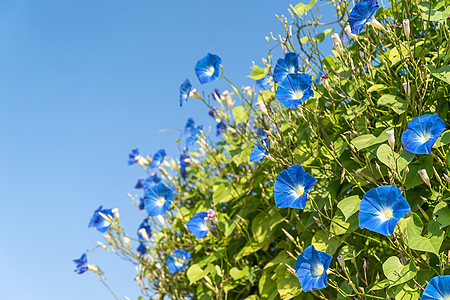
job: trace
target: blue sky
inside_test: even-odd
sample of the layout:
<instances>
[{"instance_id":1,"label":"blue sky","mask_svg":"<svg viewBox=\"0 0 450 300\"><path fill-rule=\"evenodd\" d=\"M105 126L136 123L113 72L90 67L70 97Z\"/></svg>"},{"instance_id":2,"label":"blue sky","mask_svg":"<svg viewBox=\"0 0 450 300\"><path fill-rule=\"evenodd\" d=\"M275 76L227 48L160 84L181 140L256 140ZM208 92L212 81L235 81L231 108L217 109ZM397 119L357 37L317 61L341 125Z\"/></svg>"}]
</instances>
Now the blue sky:
<instances>
[{"instance_id":1,"label":"blue sky","mask_svg":"<svg viewBox=\"0 0 450 300\"><path fill-rule=\"evenodd\" d=\"M3 231L0 253L0 299L42 299L49 300L112 299L92 273L75 274L72 260L103 238L94 230L86 228L92 213L101 203L105 208L119 207L125 229L133 234L142 219L131 205L126 193L132 192L137 178L144 175L138 166L129 167L126 162L131 148L138 147L142 153L151 154L164 147L170 155L178 157L174 133L157 133L159 129L183 128L188 116L205 125L213 125L204 107L193 98L183 109L178 106L178 87L186 77L199 87L194 71L195 62L209 52L221 55L227 76L239 86L253 83L244 76L249 74L253 59L258 64L268 51L264 37L271 32L282 33L274 14L286 14L290 1L110 1L91 0L63 1L44 0L36 1L5 0L0 3L0 121L1 200L0 225ZM134 268L105 251L95 251L90 260L105 270L113 290L123 299L126 295L135 300L139 292L133 280ZM207 91L227 88L223 81L201 86Z\"/></svg>"}]
</instances>

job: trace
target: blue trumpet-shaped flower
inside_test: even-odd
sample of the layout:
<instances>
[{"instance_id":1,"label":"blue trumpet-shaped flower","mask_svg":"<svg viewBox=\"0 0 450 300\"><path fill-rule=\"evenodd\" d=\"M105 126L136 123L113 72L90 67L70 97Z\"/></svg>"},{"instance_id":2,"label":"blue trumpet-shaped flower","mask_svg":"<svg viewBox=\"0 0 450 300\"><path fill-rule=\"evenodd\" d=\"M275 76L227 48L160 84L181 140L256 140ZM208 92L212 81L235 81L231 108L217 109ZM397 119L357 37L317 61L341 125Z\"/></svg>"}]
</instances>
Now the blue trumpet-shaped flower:
<instances>
[{"instance_id":1,"label":"blue trumpet-shaped flower","mask_svg":"<svg viewBox=\"0 0 450 300\"><path fill-rule=\"evenodd\" d=\"M141 178L139 178L134 188L137 189L142 189L143 187L143 185L145 180L142 176Z\"/></svg>"},{"instance_id":2,"label":"blue trumpet-shaped flower","mask_svg":"<svg viewBox=\"0 0 450 300\"><path fill-rule=\"evenodd\" d=\"M218 136L226 132L227 127L226 123L224 121L220 121L216 126L216 136Z\"/></svg>"},{"instance_id":3,"label":"blue trumpet-shaped flower","mask_svg":"<svg viewBox=\"0 0 450 300\"><path fill-rule=\"evenodd\" d=\"M164 159L166 155L166 153L164 149L160 149L159 151L155 153L152 159L151 168L158 168L160 166Z\"/></svg>"},{"instance_id":4,"label":"blue trumpet-shaped flower","mask_svg":"<svg viewBox=\"0 0 450 300\"><path fill-rule=\"evenodd\" d=\"M171 204L174 198L175 193L173 189L166 187L163 183L159 183L146 190L144 198L145 207L149 216L155 216L164 214L168 211Z\"/></svg>"},{"instance_id":5,"label":"blue trumpet-shaped flower","mask_svg":"<svg viewBox=\"0 0 450 300\"><path fill-rule=\"evenodd\" d=\"M138 254L143 255L147 253L147 250L148 252L146 245L145 247L145 243L141 242L136 250Z\"/></svg>"},{"instance_id":6,"label":"blue trumpet-shaped flower","mask_svg":"<svg viewBox=\"0 0 450 300\"><path fill-rule=\"evenodd\" d=\"M143 197L141 197L139 203L139 207L138 205L139 210L144 210L145 208L145 202Z\"/></svg>"},{"instance_id":7,"label":"blue trumpet-shaped flower","mask_svg":"<svg viewBox=\"0 0 450 300\"><path fill-rule=\"evenodd\" d=\"M365 193L359 207L359 225L361 229L366 228L372 231L385 235L392 235L395 227L399 220L410 211L410 205L401 194L401 191L396 187L392 185L386 185L371 189Z\"/></svg>"},{"instance_id":8,"label":"blue trumpet-shaped flower","mask_svg":"<svg viewBox=\"0 0 450 300\"><path fill-rule=\"evenodd\" d=\"M145 179L141 177L138 181L135 186L136 189L147 189L157 183L161 182L161 178L155 173L154 173L149 176L149 177Z\"/></svg>"},{"instance_id":9,"label":"blue trumpet-shaped flower","mask_svg":"<svg viewBox=\"0 0 450 300\"><path fill-rule=\"evenodd\" d=\"M191 255L190 253L184 250L180 249L177 249L173 251L172 255L169 255L166 260L167 267L169 271L173 274L174 274L179 271L185 269L187 265L189 262Z\"/></svg>"},{"instance_id":10,"label":"blue trumpet-shaped flower","mask_svg":"<svg viewBox=\"0 0 450 300\"><path fill-rule=\"evenodd\" d=\"M133 149L131 153L130 152L129 157L128 164L131 165L137 163L137 161L140 155L139 154L139 150L137 149Z\"/></svg>"},{"instance_id":11,"label":"blue trumpet-shaped flower","mask_svg":"<svg viewBox=\"0 0 450 300\"><path fill-rule=\"evenodd\" d=\"M195 71L197 76L199 80L202 84L215 80L219 77L219 73L221 61L222 61L220 57L216 55L208 53L207 55L198 61L195 67Z\"/></svg>"},{"instance_id":12,"label":"blue trumpet-shaped flower","mask_svg":"<svg viewBox=\"0 0 450 300\"><path fill-rule=\"evenodd\" d=\"M269 145L268 140L267 138L259 137L258 137L263 144L264 144L265 148L262 145L260 142L257 142L254 146L251 153L249 158L250 162L261 162L268 154L268 152L264 149L269 149Z\"/></svg>"},{"instance_id":13,"label":"blue trumpet-shaped flower","mask_svg":"<svg viewBox=\"0 0 450 300\"><path fill-rule=\"evenodd\" d=\"M292 53L287 53L284 58L285 59L278 59L273 73L273 78L276 83L282 82L285 79L288 74L293 74L298 72L298 60L299 54L290 52Z\"/></svg>"},{"instance_id":14,"label":"blue trumpet-shaped flower","mask_svg":"<svg viewBox=\"0 0 450 300\"><path fill-rule=\"evenodd\" d=\"M308 193L312 188L317 180L312 176L306 172L304 170L299 164L296 164L283 171L278 174L274 187L274 195L276 204L278 208L286 207L302 209L305 207Z\"/></svg>"},{"instance_id":15,"label":"blue trumpet-shaped flower","mask_svg":"<svg viewBox=\"0 0 450 300\"><path fill-rule=\"evenodd\" d=\"M183 151L180 156L180 172L183 178L185 178L187 175L186 167L190 165L189 160L188 162L189 156L186 152L187 151Z\"/></svg>"},{"instance_id":16,"label":"blue trumpet-shaped flower","mask_svg":"<svg viewBox=\"0 0 450 300\"><path fill-rule=\"evenodd\" d=\"M199 239L205 237L208 233L210 230L215 228L212 224L211 220L208 217L208 216L207 212L201 212L197 213L188 221L186 225L188 229L195 237Z\"/></svg>"},{"instance_id":17,"label":"blue trumpet-shaped flower","mask_svg":"<svg viewBox=\"0 0 450 300\"><path fill-rule=\"evenodd\" d=\"M186 147L189 148L193 146L198 139L199 134L200 136L200 131L204 130L202 125L197 127L192 131L192 132L190 136L186 139L185 144L186 142Z\"/></svg>"},{"instance_id":18,"label":"blue trumpet-shaped flower","mask_svg":"<svg viewBox=\"0 0 450 300\"><path fill-rule=\"evenodd\" d=\"M436 113L432 115L425 115L417 117L412 120L408 123L407 130L404 131L401 138L404 148L408 151L412 153L419 154L429 154L431 151L431 149L437 140L445 129L445 123L439 117Z\"/></svg>"},{"instance_id":19,"label":"blue trumpet-shaped flower","mask_svg":"<svg viewBox=\"0 0 450 300\"><path fill-rule=\"evenodd\" d=\"M372 18L379 7L377 0L362 0L354 6L350 14L349 19L349 24L351 28L351 33L355 34L359 34L363 28L365 24L369 22Z\"/></svg>"},{"instance_id":20,"label":"blue trumpet-shaped flower","mask_svg":"<svg viewBox=\"0 0 450 300\"><path fill-rule=\"evenodd\" d=\"M424 291L420 300L445 300L450 299L450 275L445 275L447 276L437 276L432 278L427 285Z\"/></svg>"},{"instance_id":21,"label":"blue trumpet-shaped flower","mask_svg":"<svg viewBox=\"0 0 450 300\"><path fill-rule=\"evenodd\" d=\"M105 219L100 215L100 213L107 217L114 218L113 214L112 209L107 209L103 210L101 205L94 213L88 225L88 228L93 227L95 227L99 232L104 233L111 227L111 223Z\"/></svg>"},{"instance_id":22,"label":"blue trumpet-shaped flower","mask_svg":"<svg viewBox=\"0 0 450 300\"><path fill-rule=\"evenodd\" d=\"M144 238L139 231L142 229L144 229L148 237L151 237L152 233L152 231L149 223L149 219L147 218L143 220L138 229L137 232L138 239L142 240L146 240Z\"/></svg>"},{"instance_id":23,"label":"blue trumpet-shaped flower","mask_svg":"<svg viewBox=\"0 0 450 300\"><path fill-rule=\"evenodd\" d=\"M186 123L184 130L184 134L187 135L191 134L192 132L195 128L195 120L194 122L193 118L189 118Z\"/></svg>"},{"instance_id":24,"label":"blue trumpet-shaped flower","mask_svg":"<svg viewBox=\"0 0 450 300\"><path fill-rule=\"evenodd\" d=\"M181 84L180 89L180 107L181 107L186 103L192 89L192 86L188 78Z\"/></svg>"},{"instance_id":25,"label":"blue trumpet-shaped flower","mask_svg":"<svg viewBox=\"0 0 450 300\"><path fill-rule=\"evenodd\" d=\"M312 76L308 74L303 74L300 73L296 74L288 74L278 87L275 93L275 98L287 108L295 108L314 95L314 93L311 87L312 83Z\"/></svg>"},{"instance_id":26,"label":"blue trumpet-shaped flower","mask_svg":"<svg viewBox=\"0 0 450 300\"><path fill-rule=\"evenodd\" d=\"M321 251L317 251L313 245L310 245L300 254L295 264L296 274L299 280L302 290L306 292L315 289L321 289L327 286L327 270L329 267L333 256Z\"/></svg>"},{"instance_id":27,"label":"blue trumpet-shaped flower","mask_svg":"<svg viewBox=\"0 0 450 300\"><path fill-rule=\"evenodd\" d=\"M87 257L86 253L83 253L81 257L78 259L73 260L73 261L76 265L75 273L82 274L88 270L87 261Z\"/></svg>"}]
</instances>

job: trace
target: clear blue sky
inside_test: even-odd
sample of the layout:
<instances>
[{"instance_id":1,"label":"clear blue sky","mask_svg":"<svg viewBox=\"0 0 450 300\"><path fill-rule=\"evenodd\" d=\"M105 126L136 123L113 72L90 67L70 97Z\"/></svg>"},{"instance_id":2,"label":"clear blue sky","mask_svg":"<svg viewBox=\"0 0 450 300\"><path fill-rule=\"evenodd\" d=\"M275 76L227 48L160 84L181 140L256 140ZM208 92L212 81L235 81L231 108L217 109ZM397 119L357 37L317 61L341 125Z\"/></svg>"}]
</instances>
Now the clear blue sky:
<instances>
[{"instance_id":1,"label":"clear blue sky","mask_svg":"<svg viewBox=\"0 0 450 300\"><path fill-rule=\"evenodd\" d=\"M281 27L273 14L288 14L289 1L236 0L222 1L185 1L41 0L37 1L5 0L0 2L0 187L1 199L0 224L2 231L0 254L0 299L67 300L94 299L112 299L107 291L97 280L93 273L75 274L72 261L102 238L96 230L86 228L92 213L101 204L107 208L118 207L126 230L133 234L142 219L127 197L139 176L145 176L138 166L127 166L127 154L136 146L146 155L165 147L169 154L178 158L174 134L156 132L163 128L183 128L188 116L205 125L213 125L204 107L196 99L190 99L187 107L179 108L179 85L188 77L197 88L199 84L194 72L195 62L209 52L221 55L227 76L239 86L253 83L244 77L249 74L253 59L258 65L268 51L264 37L271 32L281 33ZM133 267L106 251L96 251L90 258L91 263L100 265L107 275L113 290L123 299L126 295L135 300L138 294ZM201 86L207 91L227 87L223 81Z\"/></svg>"}]
</instances>

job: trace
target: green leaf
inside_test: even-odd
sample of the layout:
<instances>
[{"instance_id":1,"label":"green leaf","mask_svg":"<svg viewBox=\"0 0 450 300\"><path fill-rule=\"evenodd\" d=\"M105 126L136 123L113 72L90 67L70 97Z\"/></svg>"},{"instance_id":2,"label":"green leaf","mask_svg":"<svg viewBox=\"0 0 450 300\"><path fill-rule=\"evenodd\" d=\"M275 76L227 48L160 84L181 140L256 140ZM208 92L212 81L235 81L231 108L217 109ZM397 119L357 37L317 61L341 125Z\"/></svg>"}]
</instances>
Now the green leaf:
<instances>
[{"instance_id":1,"label":"green leaf","mask_svg":"<svg viewBox=\"0 0 450 300\"><path fill-rule=\"evenodd\" d=\"M434 176L433 167L433 158L430 154L425 160L423 163L419 164L411 164L407 167L409 167L409 172L406 177L405 184L405 185L406 190L410 190L409 189L418 185L423 184L423 181L420 176L417 172L421 169L426 169L430 179Z\"/></svg>"},{"instance_id":2,"label":"green leaf","mask_svg":"<svg viewBox=\"0 0 450 300\"><path fill-rule=\"evenodd\" d=\"M450 130L446 130L448 131L443 132L439 138L437 140L435 144L436 147L440 147L446 145L450 143Z\"/></svg>"},{"instance_id":3,"label":"green leaf","mask_svg":"<svg viewBox=\"0 0 450 300\"><path fill-rule=\"evenodd\" d=\"M450 14L450 9L448 8L443 11L439 11L432 9L431 12L428 10L422 13L422 18L427 21L429 20L435 22L439 22L442 24L446 21Z\"/></svg>"},{"instance_id":4,"label":"green leaf","mask_svg":"<svg viewBox=\"0 0 450 300\"><path fill-rule=\"evenodd\" d=\"M243 106L239 106L234 108L233 108L232 112L233 112L234 119L237 125L238 124L247 121L249 117L249 113L245 111L245 110Z\"/></svg>"},{"instance_id":5,"label":"green leaf","mask_svg":"<svg viewBox=\"0 0 450 300\"><path fill-rule=\"evenodd\" d=\"M384 90L388 88L389 87L383 84L376 84L374 85L373 85L366 91L370 93L376 91Z\"/></svg>"},{"instance_id":6,"label":"green leaf","mask_svg":"<svg viewBox=\"0 0 450 300\"><path fill-rule=\"evenodd\" d=\"M344 220L346 221L355 213L359 210L359 204L361 200L358 195L355 195L345 198L338 203L337 206L341 211L343 214L345 218Z\"/></svg>"},{"instance_id":7,"label":"green leaf","mask_svg":"<svg viewBox=\"0 0 450 300\"><path fill-rule=\"evenodd\" d=\"M384 274L389 281L390 287L395 286L407 282L413 278L417 274L417 269L413 261L405 266L402 265L398 257L392 256L387 259L382 265Z\"/></svg>"},{"instance_id":8,"label":"green leaf","mask_svg":"<svg viewBox=\"0 0 450 300\"><path fill-rule=\"evenodd\" d=\"M358 136L351 141L352 144L356 147L358 151L369 147L375 145L386 142L387 141L387 137L386 132L390 129L386 128L378 137L376 137L372 134L367 134Z\"/></svg>"},{"instance_id":9,"label":"green leaf","mask_svg":"<svg viewBox=\"0 0 450 300\"><path fill-rule=\"evenodd\" d=\"M397 47L390 49L389 54L389 59L391 63L391 66L395 65L407 56L409 55L409 50L407 46L403 44L400 44L401 56L400 54Z\"/></svg>"},{"instance_id":10,"label":"green leaf","mask_svg":"<svg viewBox=\"0 0 450 300\"><path fill-rule=\"evenodd\" d=\"M242 278L247 274L249 270L248 266L246 266L241 270L237 269L239 268L234 267L230 269L230 273L231 277L235 280L238 280Z\"/></svg>"},{"instance_id":11,"label":"green leaf","mask_svg":"<svg viewBox=\"0 0 450 300\"><path fill-rule=\"evenodd\" d=\"M187 271L187 276L190 282L190 284L192 284L203 278L204 276L208 274L208 272L207 270L203 270L198 264L193 264Z\"/></svg>"},{"instance_id":12,"label":"green leaf","mask_svg":"<svg viewBox=\"0 0 450 300\"><path fill-rule=\"evenodd\" d=\"M438 79L439 79L449 84L450 84L450 66L448 65L441 66L438 70L434 67L430 65L427 66L427 67L431 74Z\"/></svg>"},{"instance_id":13,"label":"green leaf","mask_svg":"<svg viewBox=\"0 0 450 300\"><path fill-rule=\"evenodd\" d=\"M284 264L280 264L275 270L276 277L276 281L277 289L281 299L291 299L295 297L301 293L301 289L298 278L290 273L287 268ZM289 265L294 265L294 261L291 257L286 263Z\"/></svg>"},{"instance_id":14,"label":"green leaf","mask_svg":"<svg viewBox=\"0 0 450 300\"><path fill-rule=\"evenodd\" d=\"M428 224L428 228L427 229L428 233L425 237L421 235L423 228L423 223L421 219L417 214L413 214L412 217L408 218L406 222L407 230L407 235L410 249L421 251L433 253L439 257L439 251L445 236L444 231L440 227L439 223L435 221L431 220Z\"/></svg>"},{"instance_id":15,"label":"green leaf","mask_svg":"<svg viewBox=\"0 0 450 300\"><path fill-rule=\"evenodd\" d=\"M406 104L405 105L405 100L397 96L391 95L384 95L379 98L379 99L377 103L380 105L386 106L390 108L395 112L398 114L401 114L405 112L405 108Z\"/></svg>"},{"instance_id":16,"label":"green leaf","mask_svg":"<svg viewBox=\"0 0 450 300\"><path fill-rule=\"evenodd\" d=\"M439 202L434 209L433 213L433 217L436 217L436 221L440 224L441 224L441 228L443 228L449 225L450 225L450 209L447 204L448 203L443 202Z\"/></svg>"},{"instance_id":17,"label":"green leaf","mask_svg":"<svg viewBox=\"0 0 450 300\"><path fill-rule=\"evenodd\" d=\"M316 4L317 0L311 0L311 2L310 3L306 5L303 3L298 3L294 8L296 13L300 16L301 16L307 12L309 10Z\"/></svg>"},{"instance_id":18,"label":"green leaf","mask_svg":"<svg viewBox=\"0 0 450 300\"><path fill-rule=\"evenodd\" d=\"M311 243L316 249L316 250L325 252L331 255L333 255L337 249L338 249L341 244L340 240L336 237L330 237L325 231L321 230L316 233L312 239Z\"/></svg>"},{"instance_id":19,"label":"green leaf","mask_svg":"<svg viewBox=\"0 0 450 300\"><path fill-rule=\"evenodd\" d=\"M231 187L227 185L223 184L216 186L213 187L213 200L214 204L217 204L230 201L233 198L231 194Z\"/></svg>"},{"instance_id":20,"label":"green leaf","mask_svg":"<svg viewBox=\"0 0 450 300\"><path fill-rule=\"evenodd\" d=\"M254 64L253 67L251 74L246 77L248 77L255 80L260 80L264 78L268 73L268 69L266 68L262 68L257 65Z\"/></svg>"},{"instance_id":21,"label":"green leaf","mask_svg":"<svg viewBox=\"0 0 450 300\"><path fill-rule=\"evenodd\" d=\"M416 155L405 150L403 150L401 155L395 152L386 144L382 144L377 150L377 158L384 164L390 168L394 170L402 171L414 158Z\"/></svg>"},{"instance_id":22,"label":"green leaf","mask_svg":"<svg viewBox=\"0 0 450 300\"><path fill-rule=\"evenodd\" d=\"M395 300L418 300L420 297L420 291L418 287L416 286L412 289L406 282L405 284L398 286L395 290Z\"/></svg>"},{"instance_id":23,"label":"green leaf","mask_svg":"<svg viewBox=\"0 0 450 300\"><path fill-rule=\"evenodd\" d=\"M278 293L276 283L276 281L271 279L272 271L270 272L265 271L261 277L258 284L259 295L260 295L262 299L273 300L278 297Z\"/></svg>"},{"instance_id":24,"label":"green leaf","mask_svg":"<svg viewBox=\"0 0 450 300\"><path fill-rule=\"evenodd\" d=\"M369 291L369 292L374 291L381 290L386 288L389 287L389 280L385 279L383 280L378 282L374 285L372 287Z\"/></svg>"}]
</instances>

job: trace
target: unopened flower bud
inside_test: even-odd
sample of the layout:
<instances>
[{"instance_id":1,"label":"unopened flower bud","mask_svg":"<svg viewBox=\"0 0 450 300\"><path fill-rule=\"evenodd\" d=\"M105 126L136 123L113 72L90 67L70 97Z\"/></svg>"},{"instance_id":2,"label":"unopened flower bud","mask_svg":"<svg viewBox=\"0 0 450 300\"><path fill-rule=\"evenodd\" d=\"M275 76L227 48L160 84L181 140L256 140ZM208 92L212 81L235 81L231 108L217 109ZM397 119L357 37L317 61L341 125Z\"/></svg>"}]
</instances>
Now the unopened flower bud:
<instances>
[{"instance_id":1,"label":"unopened flower bud","mask_svg":"<svg viewBox=\"0 0 450 300\"><path fill-rule=\"evenodd\" d=\"M395 142L394 130L390 130L386 132L388 140L388 142L392 150L394 150Z\"/></svg>"},{"instance_id":2,"label":"unopened flower bud","mask_svg":"<svg viewBox=\"0 0 450 300\"><path fill-rule=\"evenodd\" d=\"M165 225L165 221L163 216L162 215L158 215L157 218L160 223L164 226Z\"/></svg>"},{"instance_id":3,"label":"unopened flower bud","mask_svg":"<svg viewBox=\"0 0 450 300\"><path fill-rule=\"evenodd\" d=\"M130 244L130 239L127 237L123 237L123 243L126 248L129 248Z\"/></svg>"},{"instance_id":4,"label":"unopened flower bud","mask_svg":"<svg viewBox=\"0 0 450 300\"><path fill-rule=\"evenodd\" d=\"M208 217L204 217L204 222L205 220L206 226L207 226L210 231L212 227L211 221Z\"/></svg>"},{"instance_id":5,"label":"unopened flower bud","mask_svg":"<svg viewBox=\"0 0 450 300\"><path fill-rule=\"evenodd\" d=\"M404 169L404 171L406 174L410 172L408 171L410 171L408 166L407 165Z\"/></svg>"},{"instance_id":6,"label":"unopened flower bud","mask_svg":"<svg viewBox=\"0 0 450 300\"><path fill-rule=\"evenodd\" d=\"M252 88L249 86L245 86L244 89L244 91L249 99L252 99L253 93Z\"/></svg>"},{"instance_id":7,"label":"unopened flower bud","mask_svg":"<svg viewBox=\"0 0 450 300\"><path fill-rule=\"evenodd\" d=\"M342 42L339 36L339 34L335 33L334 32L331 36L331 38L334 40L332 41L339 43L342 47Z\"/></svg>"},{"instance_id":8,"label":"unopened flower bud","mask_svg":"<svg viewBox=\"0 0 450 300\"><path fill-rule=\"evenodd\" d=\"M425 183L431 188L431 185L429 177L427 173L426 169L422 169L418 171L418 173L424 182Z\"/></svg>"},{"instance_id":9,"label":"unopened flower bud","mask_svg":"<svg viewBox=\"0 0 450 300\"><path fill-rule=\"evenodd\" d=\"M141 167L145 168L146 167L144 166L149 164L147 160L143 157L141 155L137 155L135 158L135 160Z\"/></svg>"},{"instance_id":10,"label":"unopened flower bud","mask_svg":"<svg viewBox=\"0 0 450 300\"><path fill-rule=\"evenodd\" d=\"M342 50L341 46L338 42L334 42L334 44L333 44L335 49L340 56L342 56Z\"/></svg>"},{"instance_id":11,"label":"unopened flower bud","mask_svg":"<svg viewBox=\"0 0 450 300\"><path fill-rule=\"evenodd\" d=\"M223 95L225 100L225 104L228 106L226 107L233 108L234 104L234 102L228 90L226 90L221 94Z\"/></svg>"},{"instance_id":12,"label":"unopened flower bud","mask_svg":"<svg viewBox=\"0 0 450 300\"><path fill-rule=\"evenodd\" d=\"M207 217L210 219L214 219L212 218L216 217L216 214L214 210L212 209L208 209L207 213Z\"/></svg>"},{"instance_id":13,"label":"unopened flower bud","mask_svg":"<svg viewBox=\"0 0 450 300\"><path fill-rule=\"evenodd\" d=\"M344 30L346 31L346 32L352 39L357 40L357 36L351 32L351 28L350 25L347 25Z\"/></svg>"},{"instance_id":14,"label":"unopened flower bud","mask_svg":"<svg viewBox=\"0 0 450 300\"><path fill-rule=\"evenodd\" d=\"M323 75L321 78L321 84L328 90L332 89L331 88L328 82L328 77L327 75Z\"/></svg>"},{"instance_id":15,"label":"unopened flower bud","mask_svg":"<svg viewBox=\"0 0 450 300\"><path fill-rule=\"evenodd\" d=\"M448 176L444 173L443 176L444 177L446 181L450 183L450 177Z\"/></svg>"},{"instance_id":16,"label":"unopened flower bud","mask_svg":"<svg viewBox=\"0 0 450 300\"><path fill-rule=\"evenodd\" d=\"M339 255L337 258L337 260L342 269L345 270L345 261L342 255Z\"/></svg>"},{"instance_id":17,"label":"unopened flower bud","mask_svg":"<svg viewBox=\"0 0 450 300\"><path fill-rule=\"evenodd\" d=\"M368 24L376 28L381 30L385 30L385 29L381 23L374 18L373 18L366 24Z\"/></svg>"},{"instance_id":18,"label":"unopened flower bud","mask_svg":"<svg viewBox=\"0 0 450 300\"><path fill-rule=\"evenodd\" d=\"M408 19L404 19L403 22L403 29L406 37L409 41L410 33L410 21Z\"/></svg>"},{"instance_id":19,"label":"unopened flower bud","mask_svg":"<svg viewBox=\"0 0 450 300\"><path fill-rule=\"evenodd\" d=\"M107 234L104 234L103 236L105 239L106 240L111 244L112 243L111 236Z\"/></svg>"},{"instance_id":20,"label":"unopened flower bud","mask_svg":"<svg viewBox=\"0 0 450 300\"><path fill-rule=\"evenodd\" d=\"M266 107L263 101L259 100L259 101L255 103L255 107L256 105L264 115L268 115L268 112Z\"/></svg>"},{"instance_id":21,"label":"unopened flower bud","mask_svg":"<svg viewBox=\"0 0 450 300\"><path fill-rule=\"evenodd\" d=\"M115 219L118 221L120 220L119 210L118 208L114 208L110 211L113 213Z\"/></svg>"},{"instance_id":22,"label":"unopened flower bud","mask_svg":"<svg viewBox=\"0 0 450 300\"><path fill-rule=\"evenodd\" d=\"M408 82L406 82L402 84L405 91L405 93L408 97L409 99L411 92L410 83Z\"/></svg>"},{"instance_id":23,"label":"unopened flower bud","mask_svg":"<svg viewBox=\"0 0 450 300\"><path fill-rule=\"evenodd\" d=\"M89 268L87 269L96 273L99 271L98 267L94 266L95 265L88 264L87 267Z\"/></svg>"},{"instance_id":24,"label":"unopened flower bud","mask_svg":"<svg viewBox=\"0 0 450 300\"><path fill-rule=\"evenodd\" d=\"M138 230L138 232L142 237L145 241L149 242L149 237L145 228L142 228Z\"/></svg>"},{"instance_id":25,"label":"unopened flower bud","mask_svg":"<svg viewBox=\"0 0 450 300\"><path fill-rule=\"evenodd\" d=\"M198 89L193 88L190 92L189 96L190 98L194 98L197 99L202 100L202 98L201 94L196 90Z\"/></svg>"}]
</instances>

